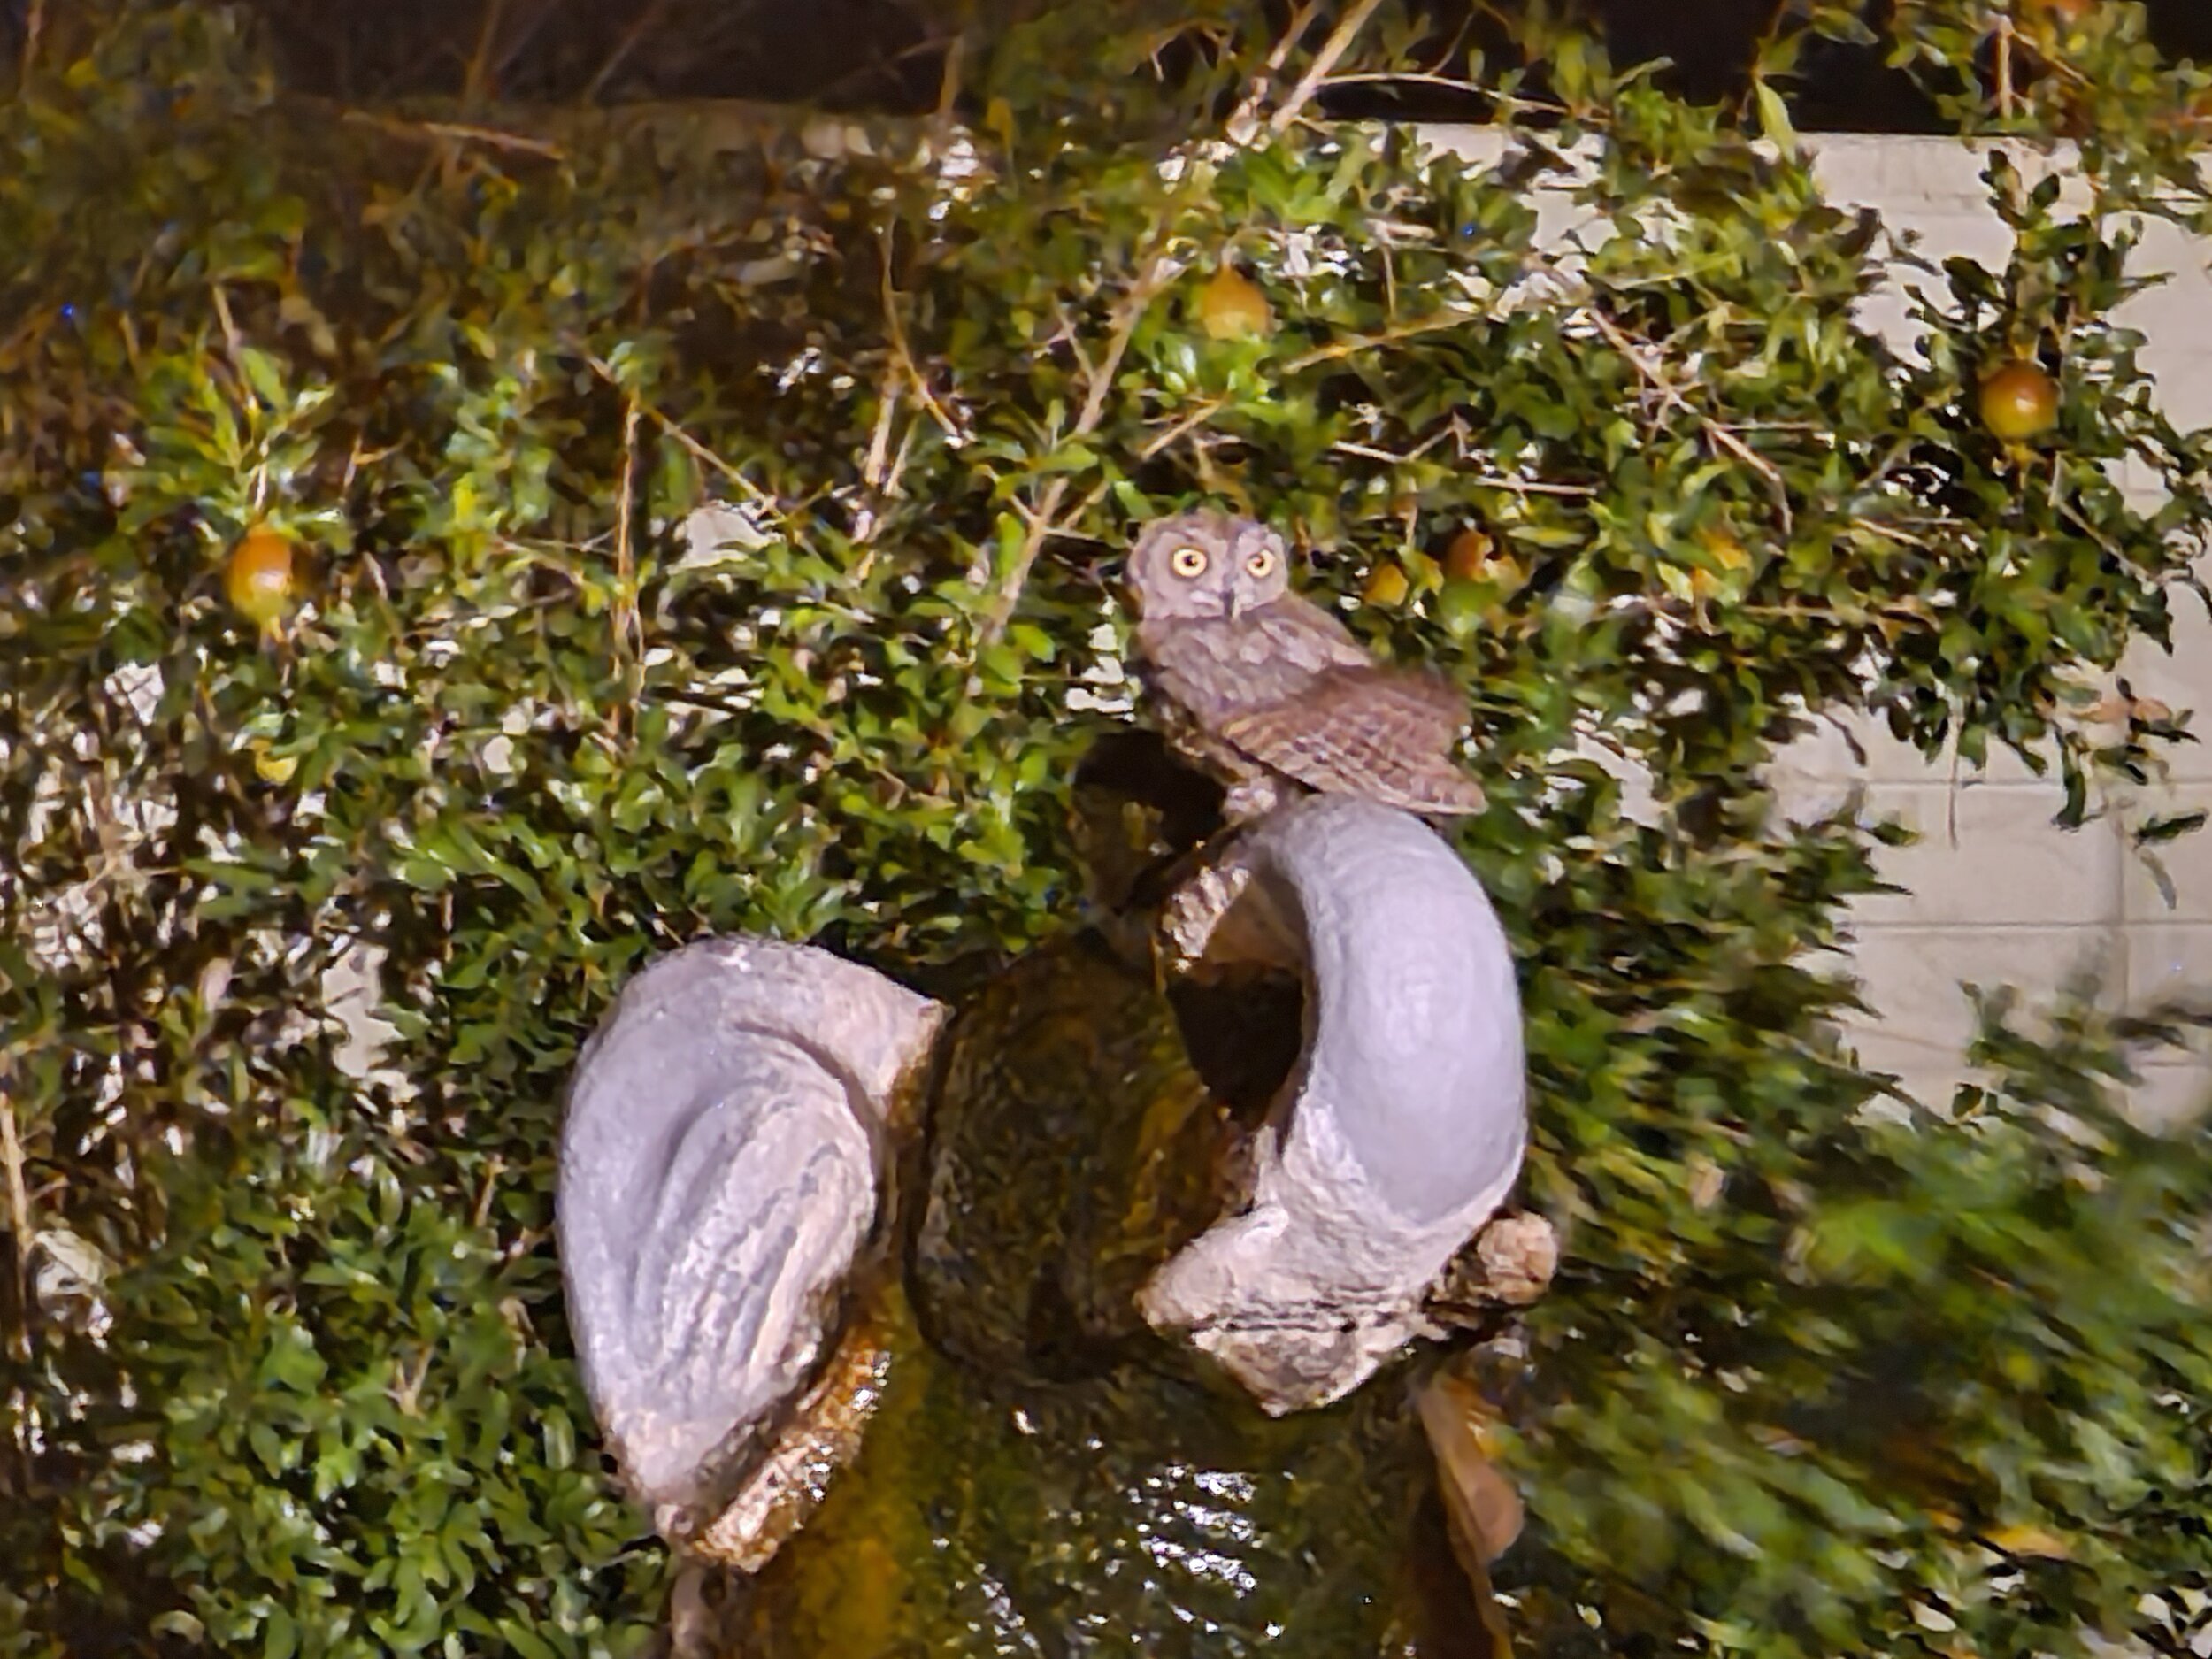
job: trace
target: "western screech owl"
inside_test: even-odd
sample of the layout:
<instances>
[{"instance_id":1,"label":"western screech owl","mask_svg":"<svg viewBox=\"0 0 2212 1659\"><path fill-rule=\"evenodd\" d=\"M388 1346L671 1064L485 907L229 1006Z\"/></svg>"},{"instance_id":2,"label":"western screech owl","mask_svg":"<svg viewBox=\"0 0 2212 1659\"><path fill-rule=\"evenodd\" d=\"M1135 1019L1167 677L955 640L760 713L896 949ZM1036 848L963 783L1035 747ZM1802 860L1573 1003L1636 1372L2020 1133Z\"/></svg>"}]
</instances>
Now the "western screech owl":
<instances>
[{"instance_id":1,"label":"western screech owl","mask_svg":"<svg viewBox=\"0 0 2212 1659\"><path fill-rule=\"evenodd\" d=\"M1440 678L1380 664L1328 611L1289 591L1287 546L1274 531L1258 522L1202 511L1156 522L1142 532L1128 560L1127 577L1141 611L1135 637L1150 687L1166 704L1165 733L1172 745L1230 786L1224 813L1234 822L1258 816L1274 805L1285 780L1320 793L1354 795L1418 815L1464 815L1483 810L1484 794L1452 757L1467 715L1463 696Z\"/></svg>"}]
</instances>

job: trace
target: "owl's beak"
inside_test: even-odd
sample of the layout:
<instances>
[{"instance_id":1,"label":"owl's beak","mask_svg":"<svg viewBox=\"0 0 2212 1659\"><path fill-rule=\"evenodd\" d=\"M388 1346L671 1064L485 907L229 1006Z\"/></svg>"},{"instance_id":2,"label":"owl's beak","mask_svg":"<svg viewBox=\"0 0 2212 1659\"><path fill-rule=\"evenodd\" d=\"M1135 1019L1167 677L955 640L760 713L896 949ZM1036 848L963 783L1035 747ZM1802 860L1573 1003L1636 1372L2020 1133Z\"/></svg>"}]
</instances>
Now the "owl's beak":
<instances>
[{"instance_id":1,"label":"owl's beak","mask_svg":"<svg viewBox=\"0 0 2212 1659\"><path fill-rule=\"evenodd\" d=\"M1226 596L1226 607L1225 615L1227 618L1233 620L1237 618L1244 607L1241 603L1238 594L1233 590Z\"/></svg>"}]
</instances>

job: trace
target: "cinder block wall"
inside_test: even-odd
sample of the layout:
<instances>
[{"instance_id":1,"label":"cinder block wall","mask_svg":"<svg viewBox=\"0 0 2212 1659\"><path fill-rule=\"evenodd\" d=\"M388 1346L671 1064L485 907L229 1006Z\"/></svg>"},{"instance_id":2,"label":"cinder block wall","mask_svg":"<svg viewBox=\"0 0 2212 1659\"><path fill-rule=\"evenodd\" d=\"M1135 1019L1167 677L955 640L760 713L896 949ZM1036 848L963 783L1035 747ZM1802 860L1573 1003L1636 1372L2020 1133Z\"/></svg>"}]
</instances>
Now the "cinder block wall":
<instances>
[{"instance_id":1,"label":"cinder block wall","mask_svg":"<svg viewBox=\"0 0 2212 1659\"><path fill-rule=\"evenodd\" d=\"M2131 842L2131 828L2151 815L2212 806L2212 746L2180 748L2168 783L2101 801L2105 814L2076 832L2055 826L2062 789L2004 753L1982 772L1926 759L1867 722L1850 726L1866 757L1862 764L1842 732L1827 732L1796 745L1778 764L1772 780L1786 808L1800 810L1838 801L1860 786L1869 816L1900 818L1922 838L1884 856L1884 874L1908 891L1865 901L1855 912L1855 963L1875 1013L1851 1033L1866 1063L1897 1073L1923 1097L1940 1098L1957 1079L1972 1019L1962 983L2052 993L2081 971L2098 974L2107 999L2137 1007L2167 995L2212 990L2212 829L2160 849L2176 897L2170 908ZM2010 253L2010 234L1991 208L1982 177L1988 148L1941 139L1826 134L1808 141L1824 188L1839 204L1872 206L1893 229L1914 233L1931 262L1962 253L2001 271ZM2212 424L2212 250L2167 227L2151 226L2133 269L2170 273L2164 284L2129 303L2122 319L2148 339L2143 356L2170 419L2185 429ZM2140 646L2123 669L2135 694L2185 710L2212 704L2212 624L2193 596L2177 595L2174 653ZM2212 1089L2212 1062L2157 1066L2139 1091L2138 1110L2158 1118L2197 1106ZM1868 308L1868 323L1902 346L1911 336L1902 283L1931 279L1901 272L1898 284ZM1499 135L1483 128L1435 128L1434 141L1479 166L1499 156ZM1563 235L1580 218L1565 197L1541 203L1546 229ZM2015 150L2015 159L2031 178L2067 160Z\"/></svg>"}]
</instances>

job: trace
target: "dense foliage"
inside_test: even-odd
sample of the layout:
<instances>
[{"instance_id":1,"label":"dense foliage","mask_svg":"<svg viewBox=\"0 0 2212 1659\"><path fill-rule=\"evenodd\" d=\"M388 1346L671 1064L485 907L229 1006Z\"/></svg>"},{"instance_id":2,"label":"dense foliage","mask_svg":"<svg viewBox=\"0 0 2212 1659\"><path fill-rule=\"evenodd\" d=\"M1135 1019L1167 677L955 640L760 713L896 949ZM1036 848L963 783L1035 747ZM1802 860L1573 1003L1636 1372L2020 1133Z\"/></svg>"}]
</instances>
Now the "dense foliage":
<instances>
[{"instance_id":1,"label":"dense foliage","mask_svg":"<svg viewBox=\"0 0 2212 1659\"><path fill-rule=\"evenodd\" d=\"M1907 249L1820 201L1786 114L1804 30L1858 31L1854 7L1786 8L1743 108L1685 105L1537 17L1513 60L1454 61L1530 143L1492 171L1425 157L1405 132L1302 120L1322 79L1409 65L1419 30L1364 3L1277 38L1252 7L1142 3L977 18L957 126L776 131L544 113L340 111L286 96L222 10L138 5L49 34L0 119L0 1072L10 1452L0 1477L5 1652L633 1652L657 1621L665 1565L602 1473L567 1355L548 1225L557 1090L579 1039L643 956L710 930L813 938L948 992L1080 918L1065 806L1076 758L1127 709L1110 557L1137 518L1202 495L1282 524L1379 648L1435 663L1468 686L1490 812L1460 832L1524 962L1538 1145L1529 1188L1567 1235L1566 1270L1528 1326L1534 1366L1511 1458L1534 1524L1500 1575L1532 1651L2068 1651L2090 1628L2171 1644L2212 1582L2200 1416L2212 1401L2212 1301L2198 1233L2212 1178L2198 1131L2153 1141L2112 1107L2117 1033L2079 1018L2038 1040L1993 1026L1990 1090L1951 1102L1887 1099L1828 1031L1852 987L1820 964L1883 827L1774 815L1759 769L1820 710L1869 709L1932 753L2014 745L2076 780L2150 767L2172 723L2078 724L2077 690L2166 621L2212 518L2205 438L2170 427L2118 326L2138 215L2206 216L2189 153L2200 76L2155 61L2133 7L1901 5L1893 47L1965 130L2078 134L2086 212L1994 164L2012 260L1923 273L1918 355L1872 339L1855 309ZM2020 357L2055 382L2055 427L2008 443L1981 424L1980 377ZM1538 239L1532 188L1566 189L1603 229L1578 251ZM1655 809L1632 818L1604 749L1647 770ZM681 527L710 499L731 508L719 547ZM2163 482L2155 511L2121 495L2122 461Z\"/></svg>"}]
</instances>

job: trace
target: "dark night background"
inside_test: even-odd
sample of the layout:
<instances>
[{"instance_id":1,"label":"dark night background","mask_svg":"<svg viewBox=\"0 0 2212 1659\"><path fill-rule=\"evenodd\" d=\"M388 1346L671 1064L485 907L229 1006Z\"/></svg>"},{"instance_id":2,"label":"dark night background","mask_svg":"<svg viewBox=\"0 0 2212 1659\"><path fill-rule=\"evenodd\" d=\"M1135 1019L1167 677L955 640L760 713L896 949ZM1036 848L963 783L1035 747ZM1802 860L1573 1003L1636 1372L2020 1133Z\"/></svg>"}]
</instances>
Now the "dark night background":
<instances>
[{"instance_id":1,"label":"dark night background","mask_svg":"<svg viewBox=\"0 0 2212 1659\"><path fill-rule=\"evenodd\" d=\"M266 22L286 81L294 91L365 102L425 93L536 102L723 97L814 103L853 110L918 111L933 107L939 92L945 20L964 10L957 0L247 0ZM1584 0L1578 9L1601 27L1617 62L1666 58L1673 88L1706 101L1740 92L1754 43L1785 0ZM1824 49L1809 58L1799 92L1798 125L1809 130L1941 130L1905 77L1885 69L1878 51ZM2147 0L2153 36L2170 58L2212 58L2212 0ZM1441 50L1468 20L1469 0L1426 0ZM17 35L37 0L0 0L0 36ZM1395 106L1402 113L1436 118L1479 114L1430 101ZM50 21L72 0L42 0ZM1473 8L1477 12L1511 10L1512 0ZM1486 26L1478 17L1469 37L1479 40Z\"/></svg>"}]
</instances>

